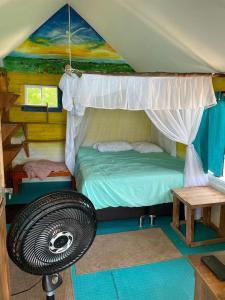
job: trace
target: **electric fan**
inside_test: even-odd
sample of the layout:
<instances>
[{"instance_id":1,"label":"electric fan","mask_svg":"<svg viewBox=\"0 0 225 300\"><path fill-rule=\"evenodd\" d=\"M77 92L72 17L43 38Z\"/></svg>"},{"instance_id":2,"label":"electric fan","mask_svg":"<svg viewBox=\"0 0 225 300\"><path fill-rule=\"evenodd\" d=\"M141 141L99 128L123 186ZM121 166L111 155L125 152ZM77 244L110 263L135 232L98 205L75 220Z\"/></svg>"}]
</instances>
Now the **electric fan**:
<instances>
[{"instance_id":1,"label":"electric fan","mask_svg":"<svg viewBox=\"0 0 225 300\"><path fill-rule=\"evenodd\" d=\"M46 299L55 299L55 289L63 282L59 272L67 268L81 258L90 247L95 237L96 231L96 219L95 208L89 199L82 194L72 191L59 191L47 194L35 200L24 209L17 217L11 226L7 238L7 247L9 255L13 262L21 269L26 272L36 275L42 275L42 286L46 294Z\"/></svg>"}]
</instances>

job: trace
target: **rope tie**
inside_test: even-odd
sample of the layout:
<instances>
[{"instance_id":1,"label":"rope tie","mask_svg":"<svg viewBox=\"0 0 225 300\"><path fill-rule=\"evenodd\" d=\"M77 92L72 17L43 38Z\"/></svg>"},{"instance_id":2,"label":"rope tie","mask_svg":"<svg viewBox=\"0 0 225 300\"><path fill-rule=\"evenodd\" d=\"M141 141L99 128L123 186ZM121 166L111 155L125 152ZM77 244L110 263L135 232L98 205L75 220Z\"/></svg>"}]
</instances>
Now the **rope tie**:
<instances>
[{"instance_id":1,"label":"rope tie","mask_svg":"<svg viewBox=\"0 0 225 300\"><path fill-rule=\"evenodd\" d=\"M72 1L68 0L67 5L68 3L68 49L69 61L69 65L66 65L64 71L69 75L70 75L74 72L78 77L80 77L82 76L82 72L76 69L73 69L72 66L72 58L71 41L71 2Z\"/></svg>"}]
</instances>

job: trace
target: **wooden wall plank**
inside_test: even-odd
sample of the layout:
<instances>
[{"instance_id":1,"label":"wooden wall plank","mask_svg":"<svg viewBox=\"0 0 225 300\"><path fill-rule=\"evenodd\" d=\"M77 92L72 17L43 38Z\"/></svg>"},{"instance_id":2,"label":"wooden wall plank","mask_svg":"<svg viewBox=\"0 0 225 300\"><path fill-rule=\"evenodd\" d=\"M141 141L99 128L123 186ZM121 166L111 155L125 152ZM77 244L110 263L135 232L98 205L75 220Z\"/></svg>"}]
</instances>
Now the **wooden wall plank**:
<instances>
[{"instance_id":1,"label":"wooden wall plank","mask_svg":"<svg viewBox=\"0 0 225 300\"><path fill-rule=\"evenodd\" d=\"M0 300L1 299L7 300L10 299L9 275L8 262L8 256L6 246L6 229L5 208L5 204L2 197L2 194L0 193ZM1 123L1 112L0 114L0 191L5 187L4 173L3 156L2 142Z\"/></svg>"}]
</instances>

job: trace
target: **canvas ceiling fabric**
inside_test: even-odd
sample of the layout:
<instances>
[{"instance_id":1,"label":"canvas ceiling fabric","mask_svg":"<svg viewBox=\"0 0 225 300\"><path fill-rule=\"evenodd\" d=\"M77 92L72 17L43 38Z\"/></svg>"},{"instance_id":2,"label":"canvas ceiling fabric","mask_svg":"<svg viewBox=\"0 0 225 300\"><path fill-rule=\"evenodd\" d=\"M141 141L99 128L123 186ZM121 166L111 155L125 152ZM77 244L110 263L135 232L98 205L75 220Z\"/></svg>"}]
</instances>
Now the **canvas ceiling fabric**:
<instances>
[{"instance_id":1,"label":"canvas ceiling fabric","mask_svg":"<svg viewBox=\"0 0 225 300\"><path fill-rule=\"evenodd\" d=\"M81 115L84 111L84 107L90 107L106 109L150 110L164 110L187 109L193 109L201 107L208 107L214 105L216 101L213 88L211 76L205 76L161 77L127 76L84 74L79 78L73 74L71 76L65 73L60 80L59 86L63 93L63 98L62 100L64 109L70 111L76 109L76 114Z\"/></svg>"}]
</instances>

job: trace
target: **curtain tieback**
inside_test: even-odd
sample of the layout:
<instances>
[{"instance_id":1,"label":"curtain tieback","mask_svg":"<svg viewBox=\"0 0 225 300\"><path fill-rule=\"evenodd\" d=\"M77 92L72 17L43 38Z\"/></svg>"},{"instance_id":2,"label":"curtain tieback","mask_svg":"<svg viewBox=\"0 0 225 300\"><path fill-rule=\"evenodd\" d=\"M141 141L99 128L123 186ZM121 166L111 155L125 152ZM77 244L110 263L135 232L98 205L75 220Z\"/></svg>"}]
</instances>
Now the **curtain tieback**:
<instances>
[{"instance_id":1,"label":"curtain tieback","mask_svg":"<svg viewBox=\"0 0 225 300\"><path fill-rule=\"evenodd\" d=\"M186 144L187 147L186 152L186 157L187 155L188 152L192 152L196 150L195 149L193 143L188 144L190 143Z\"/></svg>"}]
</instances>

